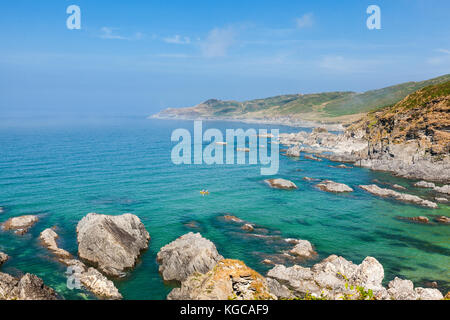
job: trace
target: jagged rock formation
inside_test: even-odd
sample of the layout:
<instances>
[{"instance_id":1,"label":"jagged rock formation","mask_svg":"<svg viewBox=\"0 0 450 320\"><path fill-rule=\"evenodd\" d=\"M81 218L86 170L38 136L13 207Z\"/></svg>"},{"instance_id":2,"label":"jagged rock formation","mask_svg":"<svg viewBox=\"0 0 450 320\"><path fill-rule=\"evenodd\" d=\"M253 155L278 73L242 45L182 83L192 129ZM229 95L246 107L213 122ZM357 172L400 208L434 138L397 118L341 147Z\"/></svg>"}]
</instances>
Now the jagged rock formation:
<instances>
[{"instance_id":1,"label":"jagged rock formation","mask_svg":"<svg viewBox=\"0 0 450 320\"><path fill-rule=\"evenodd\" d=\"M309 241L305 240L295 240L295 247L289 251L292 254L299 257L304 258L310 258L318 254L314 251L312 244Z\"/></svg>"},{"instance_id":2,"label":"jagged rock formation","mask_svg":"<svg viewBox=\"0 0 450 320\"><path fill-rule=\"evenodd\" d=\"M62 263L70 269L71 273L70 275L74 277L74 280L78 280L88 291L101 298L110 299L121 299L122 296L112 281L108 280L106 277L93 267L88 267L83 263L75 258L67 251L58 247L56 240L59 236L54 230L49 228L44 230L40 235L40 239L44 246L46 246L58 259Z\"/></svg>"},{"instance_id":3,"label":"jagged rock formation","mask_svg":"<svg viewBox=\"0 0 450 320\"><path fill-rule=\"evenodd\" d=\"M210 271L205 274L195 273L182 282L181 288L174 288L168 296L168 300L263 300L276 299L276 296L270 293L266 279L258 273L246 266L242 261L236 260L225 259L218 262L216 266Z\"/></svg>"},{"instance_id":4,"label":"jagged rock formation","mask_svg":"<svg viewBox=\"0 0 450 320\"><path fill-rule=\"evenodd\" d=\"M4 264L9 258L9 256L3 252L0 252L0 266Z\"/></svg>"},{"instance_id":5,"label":"jagged rock formation","mask_svg":"<svg viewBox=\"0 0 450 320\"><path fill-rule=\"evenodd\" d=\"M90 213L79 222L77 226L77 238L79 247L78 250L80 258L92 264L97 266L102 273L112 276L122 276L126 270L132 268L135 264L142 250L147 249L150 238L149 234L140 220L137 216L130 214L126 214L118 216L110 216Z\"/></svg>"},{"instance_id":6,"label":"jagged rock formation","mask_svg":"<svg viewBox=\"0 0 450 320\"><path fill-rule=\"evenodd\" d=\"M29 274L28 273L19 279L5 273L0 273L0 300L57 300L58 298L57 294L53 289L45 285L41 279L35 275Z\"/></svg>"},{"instance_id":7,"label":"jagged rock formation","mask_svg":"<svg viewBox=\"0 0 450 320\"><path fill-rule=\"evenodd\" d=\"M210 241L202 237L200 234L188 233L175 240L162 248L157 255L157 262L160 264L159 271L165 281L184 281L193 274L196 273L204 274L208 272L223 258L218 252L214 244Z\"/></svg>"},{"instance_id":8,"label":"jagged rock formation","mask_svg":"<svg viewBox=\"0 0 450 320\"><path fill-rule=\"evenodd\" d=\"M6 230L14 230L15 234L22 235L28 232L31 227L38 221L38 217L33 215L24 215L26 216L14 217L9 219L4 223L3 224L3 229Z\"/></svg>"}]
</instances>

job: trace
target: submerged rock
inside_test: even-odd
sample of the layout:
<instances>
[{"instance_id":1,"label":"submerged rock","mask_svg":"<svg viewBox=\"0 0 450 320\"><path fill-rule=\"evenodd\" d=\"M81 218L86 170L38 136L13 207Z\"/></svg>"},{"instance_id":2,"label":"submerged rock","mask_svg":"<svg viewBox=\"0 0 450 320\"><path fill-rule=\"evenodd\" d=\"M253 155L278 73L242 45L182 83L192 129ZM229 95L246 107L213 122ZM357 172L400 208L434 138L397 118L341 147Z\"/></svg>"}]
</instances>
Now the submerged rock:
<instances>
[{"instance_id":1,"label":"submerged rock","mask_svg":"<svg viewBox=\"0 0 450 320\"><path fill-rule=\"evenodd\" d=\"M316 187L323 191L332 192L332 193L336 193L353 192L353 189L346 185L341 183L337 183L333 181L329 180L325 180L320 183L316 185Z\"/></svg>"},{"instance_id":2,"label":"submerged rock","mask_svg":"<svg viewBox=\"0 0 450 320\"><path fill-rule=\"evenodd\" d=\"M11 218L4 223L3 225L3 229L6 230L14 230L15 234L22 235L28 232L31 227L39 220L37 216L31 215L24 215L26 216L15 217Z\"/></svg>"},{"instance_id":3,"label":"submerged rock","mask_svg":"<svg viewBox=\"0 0 450 320\"><path fill-rule=\"evenodd\" d=\"M0 266L6 262L9 258L10 257L6 254L2 252L0 252Z\"/></svg>"},{"instance_id":4,"label":"submerged rock","mask_svg":"<svg viewBox=\"0 0 450 320\"><path fill-rule=\"evenodd\" d=\"M234 222L239 223L244 223L244 221L237 217L230 215L225 215L224 218L225 220Z\"/></svg>"},{"instance_id":5,"label":"submerged rock","mask_svg":"<svg viewBox=\"0 0 450 320\"><path fill-rule=\"evenodd\" d=\"M254 226L251 224L248 223L244 225L241 228L242 230L252 232L250 231L254 231Z\"/></svg>"},{"instance_id":6,"label":"submerged rock","mask_svg":"<svg viewBox=\"0 0 450 320\"><path fill-rule=\"evenodd\" d=\"M245 265L242 261L226 259L218 262L216 266L210 271L205 274L195 273L182 282L181 288L173 289L167 298L170 300L271 300L276 298L270 291L266 279L258 273Z\"/></svg>"},{"instance_id":7,"label":"submerged rock","mask_svg":"<svg viewBox=\"0 0 450 320\"><path fill-rule=\"evenodd\" d=\"M426 188L435 188L435 184L430 182L425 181L421 181L414 184L415 187Z\"/></svg>"},{"instance_id":8,"label":"submerged rock","mask_svg":"<svg viewBox=\"0 0 450 320\"><path fill-rule=\"evenodd\" d=\"M424 216L420 216L418 217L400 217L401 219L408 220L414 222L425 224L428 224L430 222L429 218L428 218Z\"/></svg>"},{"instance_id":9,"label":"submerged rock","mask_svg":"<svg viewBox=\"0 0 450 320\"><path fill-rule=\"evenodd\" d=\"M311 243L309 241L305 240L298 240L298 241L294 248L289 251L292 254L302 258L310 258L316 255L317 254L314 250Z\"/></svg>"},{"instance_id":10,"label":"submerged rock","mask_svg":"<svg viewBox=\"0 0 450 320\"><path fill-rule=\"evenodd\" d=\"M360 188L374 195L382 197L390 197L400 201L412 203L434 209L438 208L437 204L433 202L429 201L413 195L402 193L392 190L378 187L377 185L360 185Z\"/></svg>"},{"instance_id":11,"label":"submerged rock","mask_svg":"<svg viewBox=\"0 0 450 320\"><path fill-rule=\"evenodd\" d=\"M137 216L130 214L125 214L118 216L110 216L90 213L79 222L77 226L77 238L79 247L78 250L80 258L97 266L101 272L111 276L119 276L123 275L125 270L134 267L139 256L142 250L147 249L150 238L149 234L140 220Z\"/></svg>"},{"instance_id":12,"label":"submerged rock","mask_svg":"<svg viewBox=\"0 0 450 320\"><path fill-rule=\"evenodd\" d=\"M35 275L29 274L28 273L19 279L5 273L0 273L0 300L57 300L58 297L55 291L51 288L45 285L41 279Z\"/></svg>"},{"instance_id":13,"label":"submerged rock","mask_svg":"<svg viewBox=\"0 0 450 320\"><path fill-rule=\"evenodd\" d=\"M439 203L447 203L449 202L447 198L437 197L434 199Z\"/></svg>"},{"instance_id":14,"label":"submerged rock","mask_svg":"<svg viewBox=\"0 0 450 320\"><path fill-rule=\"evenodd\" d=\"M438 216L440 217L435 218L435 221L439 223L446 224L450 224L450 217L442 216Z\"/></svg>"},{"instance_id":15,"label":"submerged rock","mask_svg":"<svg viewBox=\"0 0 450 320\"><path fill-rule=\"evenodd\" d=\"M162 248L157 255L157 261L160 265L159 270L164 280L169 281L183 281L193 274L198 273L204 274L211 270L223 257L218 253L214 244L210 241L202 237L200 234L188 233L175 240Z\"/></svg>"},{"instance_id":16,"label":"submerged rock","mask_svg":"<svg viewBox=\"0 0 450 320\"><path fill-rule=\"evenodd\" d=\"M298 189L298 187L291 181L284 179L279 179L273 179L265 180L265 183L269 185L270 187L278 189L290 190L294 189Z\"/></svg>"},{"instance_id":17,"label":"submerged rock","mask_svg":"<svg viewBox=\"0 0 450 320\"><path fill-rule=\"evenodd\" d=\"M304 158L306 159L315 161L320 162L322 161L322 159L315 157L316 156L306 154L305 156L304 154Z\"/></svg>"},{"instance_id":18,"label":"submerged rock","mask_svg":"<svg viewBox=\"0 0 450 320\"><path fill-rule=\"evenodd\" d=\"M400 185L396 184L392 185L393 188L400 190L406 190L406 188Z\"/></svg>"}]
</instances>

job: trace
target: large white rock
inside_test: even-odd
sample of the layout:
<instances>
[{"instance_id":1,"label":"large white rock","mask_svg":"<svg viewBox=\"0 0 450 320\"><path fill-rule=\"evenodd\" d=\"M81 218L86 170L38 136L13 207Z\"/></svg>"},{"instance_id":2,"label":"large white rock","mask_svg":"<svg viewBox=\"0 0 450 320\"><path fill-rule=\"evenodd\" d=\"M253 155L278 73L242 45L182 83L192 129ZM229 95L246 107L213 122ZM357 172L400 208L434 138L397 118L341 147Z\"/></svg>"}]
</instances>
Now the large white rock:
<instances>
[{"instance_id":1,"label":"large white rock","mask_svg":"<svg viewBox=\"0 0 450 320\"><path fill-rule=\"evenodd\" d=\"M130 214L125 214L118 216L110 216L90 213L79 222L77 226L77 238L79 247L78 250L80 258L97 266L102 273L113 276L122 276L126 270L134 266L142 250L147 249L150 238L149 234L140 220L137 216Z\"/></svg>"},{"instance_id":2,"label":"large white rock","mask_svg":"<svg viewBox=\"0 0 450 320\"><path fill-rule=\"evenodd\" d=\"M159 270L164 280L169 281L183 281L193 274L198 273L204 274L208 272L223 258L218 252L214 244L207 239L203 238L200 234L189 233L162 247L157 256L157 261L160 265Z\"/></svg>"},{"instance_id":3,"label":"large white rock","mask_svg":"<svg viewBox=\"0 0 450 320\"><path fill-rule=\"evenodd\" d=\"M304 258L310 258L315 255L316 255L316 253L313 248L311 243L309 241L305 240L297 240L297 243L294 248L290 250L290 253L297 256Z\"/></svg>"},{"instance_id":4,"label":"large white rock","mask_svg":"<svg viewBox=\"0 0 450 320\"><path fill-rule=\"evenodd\" d=\"M344 184L335 182L330 180L325 180L315 186L321 190L334 193L338 193L353 192L352 188Z\"/></svg>"},{"instance_id":5,"label":"large white rock","mask_svg":"<svg viewBox=\"0 0 450 320\"><path fill-rule=\"evenodd\" d=\"M24 216L14 217L7 220L3 225L3 229L6 230L14 230L15 233L21 235L27 233L30 228L38 221L38 217L33 215L26 215Z\"/></svg>"},{"instance_id":6,"label":"large white rock","mask_svg":"<svg viewBox=\"0 0 450 320\"><path fill-rule=\"evenodd\" d=\"M296 189L298 188L294 182L284 179L279 178L277 179L273 179L265 180L265 183L269 185L271 187L277 189L282 189L287 190Z\"/></svg>"}]
</instances>

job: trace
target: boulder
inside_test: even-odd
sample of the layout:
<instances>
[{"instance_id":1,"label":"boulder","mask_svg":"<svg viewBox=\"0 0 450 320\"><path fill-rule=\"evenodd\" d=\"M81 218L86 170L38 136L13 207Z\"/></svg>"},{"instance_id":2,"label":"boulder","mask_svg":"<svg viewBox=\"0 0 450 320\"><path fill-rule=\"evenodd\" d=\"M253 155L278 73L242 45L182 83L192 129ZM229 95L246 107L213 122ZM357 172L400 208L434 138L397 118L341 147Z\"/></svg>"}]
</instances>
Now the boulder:
<instances>
[{"instance_id":1,"label":"boulder","mask_svg":"<svg viewBox=\"0 0 450 320\"><path fill-rule=\"evenodd\" d=\"M9 258L10 257L6 254L2 252L0 252L0 266L6 262Z\"/></svg>"},{"instance_id":2,"label":"boulder","mask_svg":"<svg viewBox=\"0 0 450 320\"><path fill-rule=\"evenodd\" d=\"M42 232L41 233L39 238L45 247L46 247L51 251L60 259L71 259L72 255L70 253L63 249L59 248L56 242L57 237L58 239L58 235L53 229L49 228L47 229L46 229Z\"/></svg>"},{"instance_id":3,"label":"boulder","mask_svg":"<svg viewBox=\"0 0 450 320\"><path fill-rule=\"evenodd\" d=\"M447 198L440 197L436 197L435 200L436 202L441 203L447 203L449 202Z\"/></svg>"},{"instance_id":4,"label":"boulder","mask_svg":"<svg viewBox=\"0 0 450 320\"><path fill-rule=\"evenodd\" d=\"M134 267L139 256L142 250L147 249L150 238L149 234L140 220L137 216L130 214L125 214L118 216L110 216L90 213L79 222L77 226L77 239L79 247L78 251L80 258L92 264L97 265L99 270L107 275L114 276L122 276L126 270Z\"/></svg>"},{"instance_id":5,"label":"boulder","mask_svg":"<svg viewBox=\"0 0 450 320\"><path fill-rule=\"evenodd\" d=\"M239 218L232 215L225 215L224 218L225 220L230 221L237 223L244 223L244 221L240 219Z\"/></svg>"},{"instance_id":6,"label":"boulder","mask_svg":"<svg viewBox=\"0 0 450 320\"><path fill-rule=\"evenodd\" d=\"M33 215L24 215L26 216L15 217L11 218L4 223L3 224L3 229L6 230L13 230L16 234L21 235L22 235L28 232L31 227L38 221L38 217Z\"/></svg>"},{"instance_id":7,"label":"boulder","mask_svg":"<svg viewBox=\"0 0 450 320\"><path fill-rule=\"evenodd\" d=\"M402 218L404 219L415 222L424 224L428 224L430 222L429 218L428 218L424 216L420 216L418 217L412 217Z\"/></svg>"},{"instance_id":8,"label":"boulder","mask_svg":"<svg viewBox=\"0 0 450 320\"><path fill-rule=\"evenodd\" d=\"M432 189L436 187L434 183L424 181L420 181L414 184L415 187L426 188L430 188Z\"/></svg>"},{"instance_id":9,"label":"boulder","mask_svg":"<svg viewBox=\"0 0 450 320\"><path fill-rule=\"evenodd\" d=\"M444 297L440 291L436 289L430 288L424 288L418 287L420 288L415 288L415 291L419 297L419 300L440 300L444 299Z\"/></svg>"},{"instance_id":10,"label":"boulder","mask_svg":"<svg viewBox=\"0 0 450 320\"><path fill-rule=\"evenodd\" d=\"M184 281L190 276L195 273L204 274L208 272L223 258L218 252L214 244L210 241L202 237L200 234L188 233L175 240L162 248L157 255L157 262L160 264L159 271L165 281Z\"/></svg>"},{"instance_id":11,"label":"boulder","mask_svg":"<svg viewBox=\"0 0 450 320\"><path fill-rule=\"evenodd\" d=\"M174 288L168 296L168 300L273 300L277 298L271 293L265 278L255 271L248 267L241 261L237 260L225 259L218 262L214 268L205 274L195 273L182 282L181 288Z\"/></svg>"},{"instance_id":12,"label":"boulder","mask_svg":"<svg viewBox=\"0 0 450 320\"><path fill-rule=\"evenodd\" d=\"M384 188L381 188L376 185L360 185L360 188L374 195L382 197L389 197L399 201L407 202L435 209L439 206L435 203L421 198L413 195L402 193L392 190Z\"/></svg>"},{"instance_id":13,"label":"boulder","mask_svg":"<svg viewBox=\"0 0 450 320\"><path fill-rule=\"evenodd\" d=\"M316 187L323 191L329 192L336 193L353 192L353 189L346 185L341 183L337 183L333 181L329 180L325 180L320 183L316 185Z\"/></svg>"},{"instance_id":14,"label":"boulder","mask_svg":"<svg viewBox=\"0 0 450 320\"><path fill-rule=\"evenodd\" d=\"M449 224L450 222L450 217L443 216L439 216L435 218L435 221L439 223L445 224Z\"/></svg>"},{"instance_id":15,"label":"boulder","mask_svg":"<svg viewBox=\"0 0 450 320\"><path fill-rule=\"evenodd\" d=\"M248 223L244 225L241 228L242 230L251 232L254 231L254 226L252 224L248 224Z\"/></svg>"},{"instance_id":16,"label":"boulder","mask_svg":"<svg viewBox=\"0 0 450 320\"><path fill-rule=\"evenodd\" d=\"M41 279L35 275L29 274L28 273L21 277L20 279L4 273L0 273L0 300L57 300L58 296L55 291L51 288L45 285Z\"/></svg>"},{"instance_id":17,"label":"boulder","mask_svg":"<svg viewBox=\"0 0 450 320\"><path fill-rule=\"evenodd\" d=\"M397 277L395 279L389 282L387 291L389 295L392 300L417 300L419 296L414 289L414 286L412 281L408 280L403 280Z\"/></svg>"},{"instance_id":18,"label":"boulder","mask_svg":"<svg viewBox=\"0 0 450 320\"><path fill-rule=\"evenodd\" d=\"M440 193L446 194L450 194L450 185L445 185L441 187L436 186L433 190Z\"/></svg>"},{"instance_id":19,"label":"boulder","mask_svg":"<svg viewBox=\"0 0 450 320\"><path fill-rule=\"evenodd\" d=\"M309 241L305 240L298 240L298 243L296 244L294 248L289 251L292 254L302 258L310 258L318 254L314 251L314 250L311 243Z\"/></svg>"},{"instance_id":20,"label":"boulder","mask_svg":"<svg viewBox=\"0 0 450 320\"><path fill-rule=\"evenodd\" d=\"M406 188L400 185L396 184L392 185L393 188L400 190L406 190Z\"/></svg>"},{"instance_id":21,"label":"boulder","mask_svg":"<svg viewBox=\"0 0 450 320\"><path fill-rule=\"evenodd\" d=\"M266 185L267 184L271 187L277 189L290 190L294 189L298 189L298 187L291 181L284 179L279 178L277 179L273 179L265 180Z\"/></svg>"},{"instance_id":22,"label":"boulder","mask_svg":"<svg viewBox=\"0 0 450 320\"><path fill-rule=\"evenodd\" d=\"M91 267L84 271L80 275L80 281L83 286L88 290L98 297L113 300L117 300L122 299L122 296L117 289L112 281L109 280L97 270Z\"/></svg>"}]
</instances>

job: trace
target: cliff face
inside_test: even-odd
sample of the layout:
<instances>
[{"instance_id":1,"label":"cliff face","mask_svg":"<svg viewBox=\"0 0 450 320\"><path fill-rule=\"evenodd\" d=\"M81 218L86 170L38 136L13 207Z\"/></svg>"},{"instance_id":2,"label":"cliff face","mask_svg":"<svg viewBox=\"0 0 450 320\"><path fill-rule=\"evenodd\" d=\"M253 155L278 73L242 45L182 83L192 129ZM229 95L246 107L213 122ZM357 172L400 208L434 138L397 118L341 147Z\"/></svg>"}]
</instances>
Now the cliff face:
<instances>
[{"instance_id":1,"label":"cliff face","mask_svg":"<svg viewBox=\"0 0 450 320\"><path fill-rule=\"evenodd\" d=\"M377 112L370 113L360 121L349 127L346 134L355 135L363 135L368 142L369 148L368 152L370 158L402 158L409 157L424 158L436 161L443 160L449 156L450 152L450 81L441 84L429 86L415 92L393 106L387 107Z\"/></svg>"}]
</instances>

